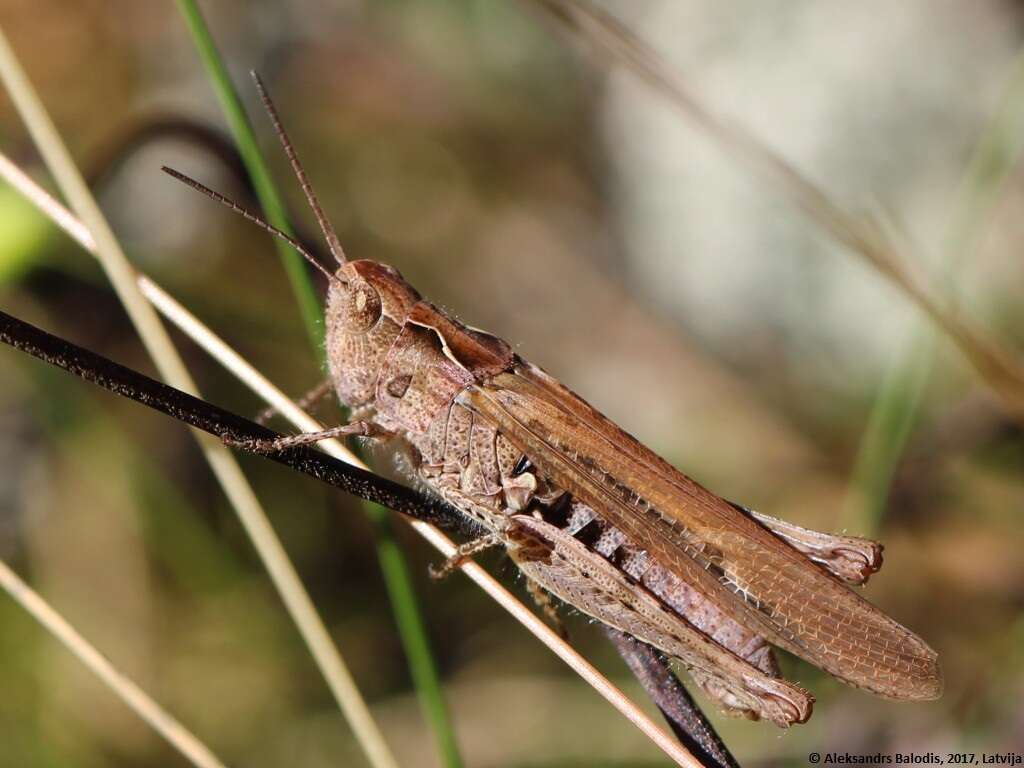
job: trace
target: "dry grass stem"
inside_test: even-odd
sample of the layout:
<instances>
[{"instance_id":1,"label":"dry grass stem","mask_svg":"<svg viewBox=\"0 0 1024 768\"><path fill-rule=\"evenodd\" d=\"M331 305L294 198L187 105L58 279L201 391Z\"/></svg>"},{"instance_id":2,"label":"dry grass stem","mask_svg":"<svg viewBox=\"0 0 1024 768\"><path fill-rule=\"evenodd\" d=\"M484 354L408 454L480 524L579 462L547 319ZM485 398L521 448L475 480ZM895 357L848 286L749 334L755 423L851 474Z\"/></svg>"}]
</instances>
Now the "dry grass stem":
<instances>
[{"instance_id":1,"label":"dry grass stem","mask_svg":"<svg viewBox=\"0 0 1024 768\"><path fill-rule=\"evenodd\" d=\"M136 275L7 41L0 30L0 75L54 178L82 224L91 234L96 255L164 380L185 392L197 394L196 386L152 306L145 300L136 284ZM338 650L335 646L258 500L233 456L221 442L207 435L194 431L200 447L253 543L272 580L366 755L376 768L392 768L397 765Z\"/></svg>"},{"instance_id":2,"label":"dry grass stem","mask_svg":"<svg viewBox=\"0 0 1024 768\"><path fill-rule=\"evenodd\" d=\"M560 658L679 765L697 768L701 765L675 738L651 719L633 702L480 566L470 560L461 565L461 570L485 592ZM297 406L291 399L151 279L136 271L135 275L140 290L162 314L270 405L276 409L298 429L305 432L319 431L324 427ZM4 156L0 153L0 174L91 253L95 246L88 230L80 222ZM456 552L456 545L442 532L429 524L411 521L413 528L447 558ZM331 456L363 468L368 468L342 442L331 439L318 444Z\"/></svg>"},{"instance_id":3,"label":"dry grass stem","mask_svg":"<svg viewBox=\"0 0 1024 768\"><path fill-rule=\"evenodd\" d=\"M12 571L4 562L0 560L0 586L101 680L137 714L198 768L224 768L224 764L196 737L133 682L118 670L93 646L84 638L55 610Z\"/></svg>"}]
</instances>

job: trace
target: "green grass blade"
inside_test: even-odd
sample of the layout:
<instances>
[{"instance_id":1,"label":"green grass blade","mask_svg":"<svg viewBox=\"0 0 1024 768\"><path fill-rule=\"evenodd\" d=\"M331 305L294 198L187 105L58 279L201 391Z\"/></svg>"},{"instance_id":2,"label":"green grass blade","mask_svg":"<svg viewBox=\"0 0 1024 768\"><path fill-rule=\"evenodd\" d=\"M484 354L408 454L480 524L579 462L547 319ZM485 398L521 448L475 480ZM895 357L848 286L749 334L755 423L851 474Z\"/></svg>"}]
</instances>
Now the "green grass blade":
<instances>
[{"instance_id":1,"label":"green grass blade","mask_svg":"<svg viewBox=\"0 0 1024 768\"><path fill-rule=\"evenodd\" d=\"M856 534L870 537L876 533L882 522L898 463L918 421L920 401L931 372L937 335L930 323L915 329L906 351L888 370L878 393L861 442L851 479L842 527Z\"/></svg>"},{"instance_id":2,"label":"green grass blade","mask_svg":"<svg viewBox=\"0 0 1024 768\"><path fill-rule=\"evenodd\" d=\"M389 512L378 506L365 503L364 508L374 521L378 557L395 619L422 709L434 733L443 763L450 768L458 768L462 765L452 724L442 691L439 672L431 650L424 619L420 609L409 569L388 525ZM261 154L252 128L202 15L195 0L178 0L178 4L219 98L269 223L292 235L282 203ZM323 352L322 310L301 257L286 244L276 240L303 315L314 354L321 358Z\"/></svg>"},{"instance_id":3,"label":"green grass blade","mask_svg":"<svg viewBox=\"0 0 1024 768\"><path fill-rule=\"evenodd\" d=\"M871 536L883 519L895 471L916 424L924 391L933 369L937 336L933 325L922 323L912 334L906 352L888 372L878 393L860 446L851 481L844 518L845 527L858 534ZM949 289L960 265L966 262L980 237L1007 178L1024 148L1024 56L1023 52L1017 58L1010 81L998 110L976 146L962 183L959 198L943 247L944 266Z\"/></svg>"},{"instance_id":4,"label":"green grass blade","mask_svg":"<svg viewBox=\"0 0 1024 768\"><path fill-rule=\"evenodd\" d=\"M458 768L463 765L447 705L443 695L435 662L407 563L395 540L391 527L391 514L377 505L366 504L367 510L374 522L377 552L395 618L401 637L420 704L433 732L443 765L453 768Z\"/></svg>"},{"instance_id":5,"label":"green grass blade","mask_svg":"<svg viewBox=\"0 0 1024 768\"><path fill-rule=\"evenodd\" d=\"M197 4L194 0L178 0L179 7L224 113L255 190L258 200L269 223L288 234L294 236L287 218L283 202L273 182L268 168L263 158L253 129ZM309 340L315 349L321 349L323 340L322 310L303 258L287 243L275 238L275 243L298 304Z\"/></svg>"}]
</instances>

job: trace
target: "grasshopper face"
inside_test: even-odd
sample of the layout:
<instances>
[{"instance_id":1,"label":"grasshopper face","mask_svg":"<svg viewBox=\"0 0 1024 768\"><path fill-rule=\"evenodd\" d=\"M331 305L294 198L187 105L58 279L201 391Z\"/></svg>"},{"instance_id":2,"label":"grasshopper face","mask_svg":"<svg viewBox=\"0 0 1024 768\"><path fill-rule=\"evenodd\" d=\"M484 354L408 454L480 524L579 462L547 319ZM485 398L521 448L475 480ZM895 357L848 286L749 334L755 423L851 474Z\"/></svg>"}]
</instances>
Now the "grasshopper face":
<instances>
[{"instance_id":1,"label":"grasshopper face","mask_svg":"<svg viewBox=\"0 0 1024 768\"><path fill-rule=\"evenodd\" d=\"M325 318L327 329L327 357L334 386L343 404L351 408L358 408L372 403L379 372L388 351L395 341L410 311L420 300L420 296L393 267L368 260L358 260L341 265L330 284Z\"/></svg>"}]
</instances>

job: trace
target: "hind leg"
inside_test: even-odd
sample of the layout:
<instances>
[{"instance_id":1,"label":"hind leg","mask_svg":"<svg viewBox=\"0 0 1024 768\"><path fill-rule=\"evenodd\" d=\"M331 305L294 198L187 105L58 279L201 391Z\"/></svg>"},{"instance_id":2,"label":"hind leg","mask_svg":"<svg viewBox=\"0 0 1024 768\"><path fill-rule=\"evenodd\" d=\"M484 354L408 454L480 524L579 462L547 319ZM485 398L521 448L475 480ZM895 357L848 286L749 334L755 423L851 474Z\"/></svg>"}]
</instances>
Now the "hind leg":
<instances>
[{"instance_id":1,"label":"hind leg","mask_svg":"<svg viewBox=\"0 0 1024 768\"><path fill-rule=\"evenodd\" d=\"M516 516L504 533L510 555L522 571L558 597L598 620L637 638L680 660L702 686L712 688L729 710L755 719L763 718L783 727L806 721L810 715L814 699L808 692L793 684L773 677L718 644L676 614L647 590L637 587L623 572L559 528L527 516Z\"/></svg>"},{"instance_id":2,"label":"hind leg","mask_svg":"<svg viewBox=\"0 0 1024 768\"><path fill-rule=\"evenodd\" d=\"M732 505L831 573L850 585L861 585L867 582L870 576L881 568L883 544L864 538L829 534L812 530L754 511L733 503Z\"/></svg>"},{"instance_id":3,"label":"hind leg","mask_svg":"<svg viewBox=\"0 0 1024 768\"><path fill-rule=\"evenodd\" d=\"M274 453L319 442L327 439L350 436L367 437L389 437L393 434L367 421L357 421L346 425L342 425L317 432L303 433L271 439L262 440L258 439L236 439L226 436L222 438L228 446L242 449L261 454Z\"/></svg>"},{"instance_id":4,"label":"hind leg","mask_svg":"<svg viewBox=\"0 0 1024 768\"><path fill-rule=\"evenodd\" d=\"M449 557L439 566L429 566L429 574L433 580L441 581L475 554L500 545L502 542L496 534L488 533L478 538L459 545L454 554Z\"/></svg>"}]
</instances>

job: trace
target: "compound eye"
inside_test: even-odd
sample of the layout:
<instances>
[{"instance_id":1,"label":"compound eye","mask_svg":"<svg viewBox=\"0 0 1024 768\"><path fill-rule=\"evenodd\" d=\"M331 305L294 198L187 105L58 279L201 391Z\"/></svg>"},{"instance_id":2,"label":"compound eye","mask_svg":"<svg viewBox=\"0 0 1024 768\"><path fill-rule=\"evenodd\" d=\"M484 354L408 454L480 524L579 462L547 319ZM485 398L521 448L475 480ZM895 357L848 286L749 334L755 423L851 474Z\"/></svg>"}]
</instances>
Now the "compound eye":
<instances>
[{"instance_id":1,"label":"compound eye","mask_svg":"<svg viewBox=\"0 0 1024 768\"><path fill-rule=\"evenodd\" d=\"M377 323L381 315L382 308L379 293L369 284L362 281L350 284L345 310L344 321L346 328L356 332L369 330Z\"/></svg>"}]
</instances>

